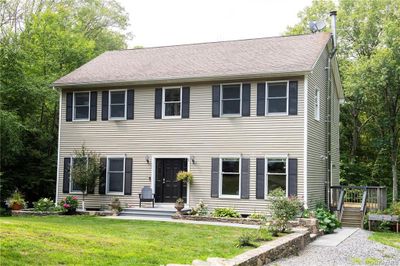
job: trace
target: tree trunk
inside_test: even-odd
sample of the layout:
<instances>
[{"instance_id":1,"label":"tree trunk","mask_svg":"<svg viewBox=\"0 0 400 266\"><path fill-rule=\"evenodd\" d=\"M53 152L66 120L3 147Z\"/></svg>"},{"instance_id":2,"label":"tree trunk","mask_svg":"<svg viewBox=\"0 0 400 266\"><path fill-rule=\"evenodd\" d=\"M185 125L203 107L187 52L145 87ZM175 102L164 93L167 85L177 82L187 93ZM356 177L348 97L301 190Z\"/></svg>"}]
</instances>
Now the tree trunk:
<instances>
[{"instance_id":1,"label":"tree trunk","mask_svg":"<svg viewBox=\"0 0 400 266\"><path fill-rule=\"evenodd\" d=\"M393 203L397 202L398 196L398 184L397 165L398 145L398 141L395 132L394 133L391 140L391 159L392 169L393 189L393 200L392 198Z\"/></svg>"}]
</instances>

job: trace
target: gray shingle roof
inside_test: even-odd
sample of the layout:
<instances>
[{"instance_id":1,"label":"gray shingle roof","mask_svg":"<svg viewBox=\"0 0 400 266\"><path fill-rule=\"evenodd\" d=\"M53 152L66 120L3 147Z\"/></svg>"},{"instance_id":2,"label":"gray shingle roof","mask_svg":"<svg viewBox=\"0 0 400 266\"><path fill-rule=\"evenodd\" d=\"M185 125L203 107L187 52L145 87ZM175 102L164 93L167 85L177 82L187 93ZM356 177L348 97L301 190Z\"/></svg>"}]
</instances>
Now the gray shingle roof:
<instances>
[{"instance_id":1,"label":"gray shingle roof","mask_svg":"<svg viewBox=\"0 0 400 266\"><path fill-rule=\"evenodd\" d=\"M312 70L314 64L325 47L330 37L330 33L315 33L317 34L251 39L182 45L111 51L104 53L53 83L54 86L70 86L108 84L131 84L158 82L176 80L217 79L244 76L308 72Z\"/></svg>"}]
</instances>

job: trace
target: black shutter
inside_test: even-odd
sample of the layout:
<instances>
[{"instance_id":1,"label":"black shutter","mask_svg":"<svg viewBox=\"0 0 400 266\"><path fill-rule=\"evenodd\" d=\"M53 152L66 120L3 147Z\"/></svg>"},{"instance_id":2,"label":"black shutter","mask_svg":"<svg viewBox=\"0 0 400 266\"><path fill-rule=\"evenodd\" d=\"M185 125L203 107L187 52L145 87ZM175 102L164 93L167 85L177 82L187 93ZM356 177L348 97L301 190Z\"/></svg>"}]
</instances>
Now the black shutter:
<instances>
[{"instance_id":1,"label":"black shutter","mask_svg":"<svg viewBox=\"0 0 400 266\"><path fill-rule=\"evenodd\" d=\"M97 119L97 92L90 92L90 121L96 121Z\"/></svg>"},{"instance_id":2,"label":"black shutter","mask_svg":"<svg viewBox=\"0 0 400 266\"><path fill-rule=\"evenodd\" d=\"M183 87L182 90L182 118L189 118L190 108L190 87Z\"/></svg>"},{"instance_id":3,"label":"black shutter","mask_svg":"<svg viewBox=\"0 0 400 266\"><path fill-rule=\"evenodd\" d=\"M241 161L241 198L244 199L249 199L250 187L250 159L248 158L242 158Z\"/></svg>"},{"instance_id":4,"label":"black shutter","mask_svg":"<svg viewBox=\"0 0 400 266\"><path fill-rule=\"evenodd\" d=\"M102 94L102 120L108 120L108 107L109 95L109 91L103 91Z\"/></svg>"},{"instance_id":5,"label":"black shutter","mask_svg":"<svg viewBox=\"0 0 400 266\"><path fill-rule=\"evenodd\" d=\"M212 88L212 117L219 117L220 115L220 85L213 85Z\"/></svg>"},{"instance_id":6,"label":"black shutter","mask_svg":"<svg viewBox=\"0 0 400 266\"><path fill-rule=\"evenodd\" d=\"M289 115L297 115L298 109L298 82L296 81L289 81Z\"/></svg>"},{"instance_id":7,"label":"black shutter","mask_svg":"<svg viewBox=\"0 0 400 266\"><path fill-rule=\"evenodd\" d=\"M73 105L73 93L67 93L66 96L66 121L72 121Z\"/></svg>"},{"instance_id":8,"label":"black shutter","mask_svg":"<svg viewBox=\"0 0 400 266\"><path fill-rule=\"evenodd\" d=\"M125 188L124 195L132 195L132 158L126 158L125 161Z\"/></svg>"},{"instance_id":9,"label":"black shutter","mask_svg":"<svg viewBox=\"0 0 400 266\"><path fill-rule=\"evenodd\" d=\"M155 119L161 119L162 117L162 88L156 88L155 91L155 111L154 115Z\"/></svg>"},{"instance_id":10,"label":"black shutter","mask_svg":"<svg viewBox=\"0 0 400 266\"><path fill-rule=\"evenodd\" d=\"M251 99L250 101L251 95L251 84L249 83L246 83L242 84L242 116L250 116L250 107Z\"/></svg>"},{"instance_id":11,"label":"black shutter","mask_svg":"<svg viewBox=\"0 0 400 266\"><path fill-rule=\"evenodd\" d=\"M91 186L89 186L91 185L87 186L87 194L94 194L95 186L96 182L94 182L95 183ZM88 158L89 162L89 163L94 160L92 157L90 157Z\"/></svg>"},{"instance_id":12,"label":"black shutter","mask_svg":"<svg viewBox=\"0 0 400 266\"><path fill-rule=\"evenodd\" d=\"M63 193L69 193L70 177L70 170L71 158L67 157L69 158L64 158L64 164L63 181Z\"/></svg>"},{"instance_id":13,"label":"black shutter","mask_svg":"<svg viewBox=\"0 0 400 266\"><path fill-rule=\"evenodd\" d=\"M106 176L107 168L106 170L107 164L107 158L100 158L101 166L101 173L99 183L99 194L105 194L106 186Z\"/></svg>"},{"instance_id":14,"label":"black shutter","mask_svg":"<svg viewBox=\"0 0 400 266\"><path fill-rule=\"evenodd\" d=\"M265 191L265 159L263 158L257 158L256 161L256 199L264 199Z\"/></svg>"},{"instance_id":15,"label":"black shutter","mask_svg":"<svg viewBox=\"0 0 400 266\"><path fill-rule=\"evenodd\" d=\"M288 176L288 187L289 185L288 191L288 195L291 196L297 196L297 159L289 159Z\"/></svg>"},{"instance_id":16,"label":"black shutter","mask_svg":"<svg viewBox=\"0 0 400 266\"><path fill-rule=\"evenodd\" d=\"M128 90L127 93L127 119L129 120L133 120L134 118L134 90Z\"/></svg>"},{"instance_id":17,"label":"black shutter","mask_svg":"<svg viewBox=\"0 0 400 266\"><path fill-rule=\"evenodd\" d=\"M264 82L262 83L258 83L257 86L257 116L265 116L265 104L266 98L265 100L266 87L266 83Z\"/></svg>"},{"instance_id":18,"label":"black shutter","mask_svg":"<svg viewBox=\"0 0 400 266\"><path fill-rule=\"evenodd\" d=\"M212 158L211 165L211 197L214 198L218 198L219 196L219 158Z\"/></svg>"}]
</instances>

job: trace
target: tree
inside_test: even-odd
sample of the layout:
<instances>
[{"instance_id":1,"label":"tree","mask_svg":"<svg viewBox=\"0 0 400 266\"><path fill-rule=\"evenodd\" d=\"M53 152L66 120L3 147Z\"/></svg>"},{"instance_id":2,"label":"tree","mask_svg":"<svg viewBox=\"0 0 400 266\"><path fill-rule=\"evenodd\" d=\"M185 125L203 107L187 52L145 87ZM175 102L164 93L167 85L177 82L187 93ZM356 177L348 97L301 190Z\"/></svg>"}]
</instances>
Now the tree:
<instances>
[{"instance_id":1,"label":"tree","mask_svg":"<svg viewBox=\"0 0 400 266\"><path fill-rule=\"evenodd\" d=\"M87 150L83 144L81 149L75 151L71 170L71 176L73 184L77 186L82 194L82 209L85 210L85 196L88 192L93 191L97 184L101 174L101 167L100 158L98 154L92 151Z\"/></svg>"}]
</instances>

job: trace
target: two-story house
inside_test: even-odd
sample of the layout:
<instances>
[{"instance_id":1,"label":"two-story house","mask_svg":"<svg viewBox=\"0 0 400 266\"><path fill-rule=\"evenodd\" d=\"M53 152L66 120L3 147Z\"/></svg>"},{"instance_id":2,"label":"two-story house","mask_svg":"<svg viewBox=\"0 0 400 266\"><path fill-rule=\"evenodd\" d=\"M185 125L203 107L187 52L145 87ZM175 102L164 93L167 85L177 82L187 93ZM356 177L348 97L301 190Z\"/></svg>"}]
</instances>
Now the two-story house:
<instances>
[{"instance_id":1,"label":"two-story house","mask_svg":"<svg viewBox=\"0 0 400 266\"><path fill-rule=\"evenodd\" d=\"M86 197L86 207L98 208L108 205L113 197L117 197L127 206L139 206L138 194L144 186L151 186L156 196L156 204L173 203L181 195L190 206L195 206L201 199L211 207L233 207L244 214L268 210L268 194L279 186L289 195L299 195L309 207L327 199L327 186L339 183L339 104L343 96L336 58L331 56L333 41L331 33L316 33L307 35L264 38L123 50L106 52L55 82L54 86L60 93L59 147L56 201L77 191L70 177L74 151L84 144L89 149L101 154L104 170L98 187ZM190 185L175 180L178 170L190 170L195 177Z\"/></svg>"}]
</instances>

